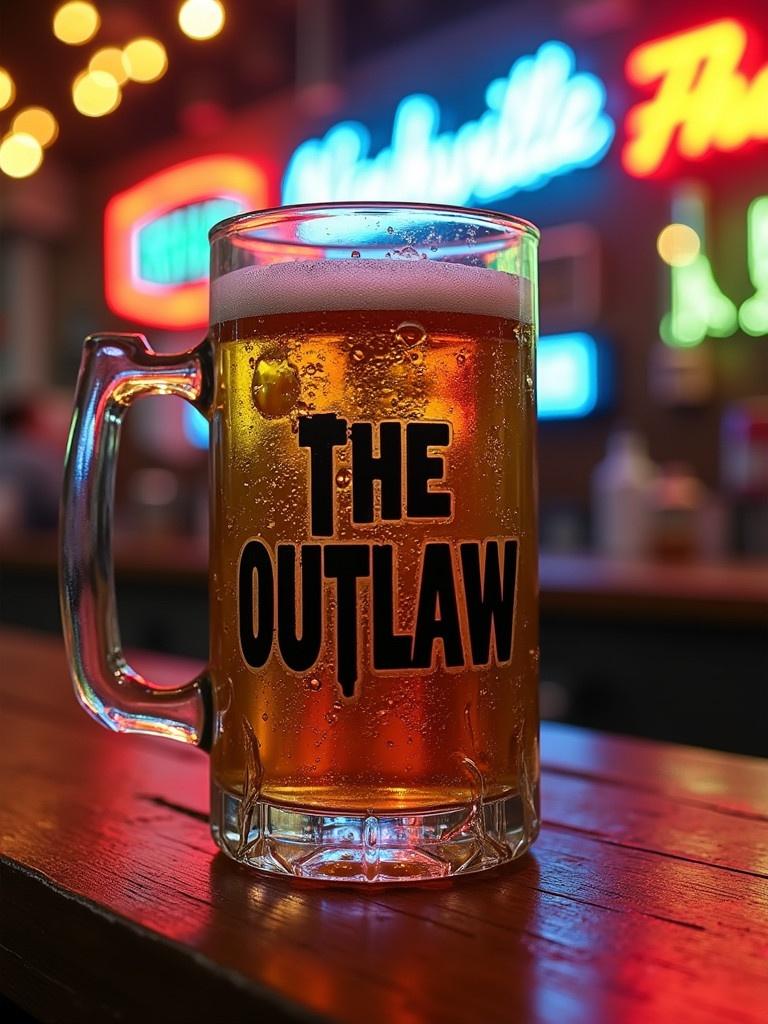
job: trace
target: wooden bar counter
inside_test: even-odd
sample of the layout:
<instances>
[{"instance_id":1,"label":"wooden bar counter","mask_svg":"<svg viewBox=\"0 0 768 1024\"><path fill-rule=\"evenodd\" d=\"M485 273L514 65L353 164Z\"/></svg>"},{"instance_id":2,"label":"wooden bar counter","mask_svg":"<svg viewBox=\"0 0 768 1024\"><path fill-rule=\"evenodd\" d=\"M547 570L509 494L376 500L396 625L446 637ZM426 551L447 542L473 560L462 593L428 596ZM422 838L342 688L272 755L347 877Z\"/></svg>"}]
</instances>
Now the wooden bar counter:
<instances>
[{"instance_id":1,"label":"wooden bar counter","mask_svg":"<svg viewBox=\"0 0 768 1024\"><path fill-rule=\"evenodd\" d=\"M0 993L36 1019L67 1024L112 1021L170 1022L319 1021L407 1024L488 1022L764 1024L768 1002L768 761L548 725L542 727L543 831L531 854L493 874L413 889L342 890L257 876L217 855L207 829L207 761L201 752L143 738L111 735L87 718L74 702L60 640L31 632L2 630L0 639ZM188 663L147 657L137 663L169 681L189 675Z\"/></svg>"}]
</instances>

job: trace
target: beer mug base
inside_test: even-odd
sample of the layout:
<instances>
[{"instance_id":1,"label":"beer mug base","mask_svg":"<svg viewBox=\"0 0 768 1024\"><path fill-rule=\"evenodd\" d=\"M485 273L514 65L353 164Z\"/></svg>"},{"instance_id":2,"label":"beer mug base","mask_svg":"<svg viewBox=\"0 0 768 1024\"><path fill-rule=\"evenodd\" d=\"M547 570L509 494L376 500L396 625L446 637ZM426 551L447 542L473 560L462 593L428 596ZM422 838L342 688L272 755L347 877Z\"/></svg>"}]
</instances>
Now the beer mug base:
<instances>
[{"instance_id":1,"label":"beer mug base","mask_svg":"<svg viewBox=\"0 0 768 1024\"><path fill-rule=\"evenodd\" d=\"M338 883L415 883L490 870L524 854L539 833L538 787L492 800L417 812L360 814L321 812L257 800L249 807L240 795L223 790L214 783L212 794L212 833L217 844L230 858L263 872Z\"/></svg>"}]
</instances>

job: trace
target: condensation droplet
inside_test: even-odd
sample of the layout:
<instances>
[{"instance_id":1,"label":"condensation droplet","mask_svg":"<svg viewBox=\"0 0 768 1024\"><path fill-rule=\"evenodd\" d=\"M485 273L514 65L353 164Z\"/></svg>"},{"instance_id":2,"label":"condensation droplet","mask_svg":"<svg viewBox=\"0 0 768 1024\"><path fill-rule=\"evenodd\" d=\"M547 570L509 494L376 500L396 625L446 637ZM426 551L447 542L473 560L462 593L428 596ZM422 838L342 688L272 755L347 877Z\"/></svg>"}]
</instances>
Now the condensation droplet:
<instances>
[{"instance_id":1,"label":"condensation droplet","mask_svg":"<svg viewBox=\"0 0 768 1024\"><path fill-rule=\"evenodd\" d=\"M255 405L265 418L278 418L286 416L291 412L299 397L301 388L296 369L284 359L269 359L262 357L257 362L253 373L252 391Z\"/></svg>"},{"instance_id":2,"label":"condensation droplet","mask_svg":"<svg viewBox=\"0 0 768 1024\"><path fill-rule=\"evenodd\" d=\"M396 328L395 335L400 342L410 347L422 342L426 336L426 331L422 325L416 322L403 322Z\"/></svg>"},{"instance_id":3,"label":"condensation droplet","mask_svg":"<svg viewBox=\"0 0 768 1024\"><path fill-rule=\"evenodd\" d=\"M426 254L419 253L419 252L413 245L407 245L399 249L395 249L393 252L393 258L403 260L408 260L427 259Z\"/></svg>"},{"instance_id":4,"label":"condensation droplet","mask_svg":"<svg viewBox=\"0 0 768 1024\"><path fill-rule=\"evenodd\" d=\"M353 360L357 362L362 362L365 358L365 352L360 348L353 348L351 355Z\"/></svg>"},{"instance_id":5,"label":"condensation droplet","mask_svg":"<svg viewBox=\"0 0 768 1024\"><path fill-rule=\"evenodd\" d=\"M264 722L268 721L269 716L267 712L264 712L261 717Z\"/></svg>"},{"instance_id":6,"label":"condensation droplet","mask_svg":"<svg viewBox=\"0 0 768 1024\"><path fill-rule=\"evenodd\" d=\"M336 485L340 488L344 488L348 487L351 481L352 477L351 471L346 467L342 467L337 473L335 479Z\"/></svg>"},{"instance_id":7,"label":"condensation droplet","mask_svg":"<svg viewBox=\"0 0 768 1024\"><path fill-rule=\"evenodd\" d=\"M316 692L320 690L322 686L321 680L315 677L312 677L307 684L307 686L311 691Z\"/></svg>"},{"instance_id":8,"label":"condensation droplet","mask_svg":"<svg viewBox=\"0 0 768 1024\"><path fill-rule=\"evenodd\" d=\"M466 356L462 353L461 352L456 355L456 360L459 365L463 365L464 364L466 360Z\"/></svg>"},{"instance_id":9,"label":"condensation droplet","mask_svg":"<svg viewBox=\"0 0 768 1024\"><path fill-rule=\"evenodd\" d=\"M386 746L391 749L392 748L394 748L395 744L393 740L387 740L386 742Z\"/></svg>"},{"instance_id":10,"label":"condensation droplet","mask_svg":"<svg viewBox=\"0 0 768 1024\"><path fill-rule=\"evenodd\" d=\"M360 251L356 250L352 250L351 255L352 259L358 259L362 256L361 255Z\"/></svg>"}]
</instances>

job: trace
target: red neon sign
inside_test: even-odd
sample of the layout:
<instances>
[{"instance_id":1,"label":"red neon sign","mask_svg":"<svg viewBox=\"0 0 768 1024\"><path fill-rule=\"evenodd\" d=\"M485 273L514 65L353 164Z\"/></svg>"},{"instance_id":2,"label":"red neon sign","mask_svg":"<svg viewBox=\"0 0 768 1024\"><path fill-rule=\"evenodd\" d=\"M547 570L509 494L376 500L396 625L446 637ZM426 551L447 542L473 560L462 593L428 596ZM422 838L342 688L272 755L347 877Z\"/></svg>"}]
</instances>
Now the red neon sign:
<instances>
[{"instance_id":1,"label":"red neon sign","mask_svg":"<svg viewBox=\"0 0 768 1024\"><path fill-rule=\"evenodd\" d=\"M208 277L182 283L161 284L141 277L137 250L140 231L164 215L207 200L223 198L233 200L244 210L265 208L268 198L267 180L261 169L251 161L238 156L214 155L191 160L159 172L112 198L106 205L104 223L104 281L107 306L120 316L144 325L168 329L189 329L206 325L208 317Z\"/></svg>"},{"instance_id":2,"label":"red neon sign","mask_svg":"<svg viewBox=\"0 0 768 1024\"><path fill-rule=\"evenodd\" d=\"M625 121L627 139L622 154L623 165L632 176L645 177L664 170L675 153L689 160L701 159L713 151L729 152L740 148L750 141L768 141L768 63L750 78L744 71L743 63L749 39L747 27L735 19L725 18L642 44L631 52L625 65L629 82L639 87L655 87L654 96L630 108Z\"/></svg>"}]
</instances>

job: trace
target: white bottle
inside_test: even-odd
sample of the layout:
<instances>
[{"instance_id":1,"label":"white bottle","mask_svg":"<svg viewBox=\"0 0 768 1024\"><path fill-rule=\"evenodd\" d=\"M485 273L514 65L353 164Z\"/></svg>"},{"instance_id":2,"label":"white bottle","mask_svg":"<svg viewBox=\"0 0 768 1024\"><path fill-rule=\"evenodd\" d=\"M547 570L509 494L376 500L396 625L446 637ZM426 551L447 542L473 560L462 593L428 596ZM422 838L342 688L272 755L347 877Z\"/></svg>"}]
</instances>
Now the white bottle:
<instances>
[{"instance_id":1,"label":"white bottle","mask_svg":"<svg viewBox=\"0 0 768 1024\"><path fill-rule=\"evenodd\" d=\"M595 546L601 553L620 558L637 558L647 554L650 546L651 495L656 468L648 456L645 440L633 430L620 430L609 436L606 455L594 470L592 478L592 497Z\"/></svg>"}]
</instances>

